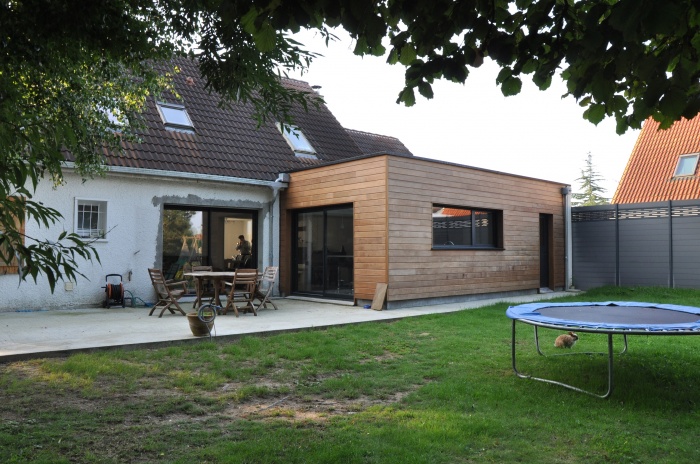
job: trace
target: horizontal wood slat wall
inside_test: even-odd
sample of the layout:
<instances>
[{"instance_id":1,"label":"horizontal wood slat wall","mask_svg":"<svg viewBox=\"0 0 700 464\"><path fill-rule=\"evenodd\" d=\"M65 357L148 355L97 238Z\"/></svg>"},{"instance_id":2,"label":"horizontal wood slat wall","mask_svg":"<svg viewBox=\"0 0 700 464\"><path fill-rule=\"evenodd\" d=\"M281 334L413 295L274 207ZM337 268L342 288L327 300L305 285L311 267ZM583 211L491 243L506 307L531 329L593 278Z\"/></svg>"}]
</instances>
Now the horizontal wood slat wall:
<instances>
[{"instance_id":1,"label":"horizontal wood slat wall","mask_svg":"<svg viewBox=\"0 0 700 464\"><path fill-rule=\"evenodd\" d=\"M354 207L354 286L356 299L372 300L378 282L388 282L387 302L397 302L405 300L527 290L540 288L539 214L552 214L553 279L555 287L564 287L564 208L561 189L565 184L545 181L427 160L387 155L373 157L292 173L289 187L282 195L281 240L281 284L283 292L289 293L291 286L291 222L293 210L352 203ZM504 250L432 250L432 208L433 204L502 210Z\"/></svg>"},{"instance_id":2,"label":"horizontal wood slat wall","mask_svg":"<svg viewBox=\"0 0 700 464\"><path fill-rule=\"evenodd\" d=\"M425 160L390 157L388 161L389 229L389 276L388 301L395 301L538 289L540 284L539 214L551 214L553 218L554 282L557 287L564 287L564 223L561 184ZM432 250L432 204L502 210L504 250Z\"/></svg>"},{"instance_id":3,"label":"horizontal wood slat wall","mask_svg":"<svg viewBox=\"0 0 700 464\"><path fill-rule=\"evenodd\" d=\"M354 239L354 295L356 299L372 300L378 282L387 282L388 274L387 240L386 157L374 157L360 160L291 173L289 188L282 193L282 209L280 243L280 278L281 290L285 293L291 292L291 251L292 217L294 210L334 205L353 204Z\"/></svg>"}]
</instances>

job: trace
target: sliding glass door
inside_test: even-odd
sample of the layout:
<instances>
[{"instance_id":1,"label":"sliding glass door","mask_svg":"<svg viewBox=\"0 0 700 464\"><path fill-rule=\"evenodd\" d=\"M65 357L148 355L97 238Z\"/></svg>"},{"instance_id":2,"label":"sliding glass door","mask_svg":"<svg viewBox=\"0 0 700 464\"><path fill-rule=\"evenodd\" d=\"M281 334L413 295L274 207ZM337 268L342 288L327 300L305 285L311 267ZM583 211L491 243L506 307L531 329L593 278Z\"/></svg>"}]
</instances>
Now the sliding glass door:
<instances>
[{"instance_id":1,"label":"sliding glass door","mask_svg":"<svg viewBox=\"0 0 700 464\"><path fill-rule=\"evenodd\" d=\"M353 299L353 206L344 206L297 212L295 216L294 231L296 247L293 254L295 271L293 286L294 293L336 298Z\"/></svg>"},{"instance_id":2,"label":"sliding glass door","mask_svg":"<svg viewBox=\"0 0 700 464\"><path fill-rule=\"evenodd\" d=\"M186 266L211 266L215 270L226 270L230 268L238 252L235 248L241 234L252 244L252 267L256 266L258 249L255 238L257 234L257 212L242 210L232 210L198 207L165 206L163 220L163 243L162 266L167 279L181 278Z\"/></svg>"}]
</instances>

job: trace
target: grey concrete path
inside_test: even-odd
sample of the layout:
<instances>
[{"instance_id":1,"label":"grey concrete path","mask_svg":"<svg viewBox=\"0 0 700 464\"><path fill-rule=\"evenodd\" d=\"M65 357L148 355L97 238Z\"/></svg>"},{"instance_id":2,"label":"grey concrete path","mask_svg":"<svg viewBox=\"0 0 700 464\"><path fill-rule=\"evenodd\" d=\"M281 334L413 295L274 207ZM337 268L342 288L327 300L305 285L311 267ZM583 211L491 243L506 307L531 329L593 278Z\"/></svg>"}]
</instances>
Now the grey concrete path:
<instances>
[{"instance_id":1,"label":"grey concrete path","mask_svg":"<svg viewBox=\"0 0 700 464\"><path fill-rule=\"evenodd\" d=\"M187 318L179 314L175 315L166 312L161 319L156 314L148 316L150 308L134 307L93 308L0 313L0 362L43 357L62 356L73 352L118 347L144 347L198 340L209 337L196 337L191 334ZM384 321L431 314L444 313L480 307L504 301L516 304L567 295L564 291L551 293L492 299L477 300L468 302L378 311L354 306L288 298L274 300L280 310L260 309L257 317L250 314L243 314L237 318L231 313L216 317L212 336L219 338L234 338L249 334L276 333L374 321ZM186 311L191 307L191 303L184 302L183 307Z\"/></svg>"}]
</instances>

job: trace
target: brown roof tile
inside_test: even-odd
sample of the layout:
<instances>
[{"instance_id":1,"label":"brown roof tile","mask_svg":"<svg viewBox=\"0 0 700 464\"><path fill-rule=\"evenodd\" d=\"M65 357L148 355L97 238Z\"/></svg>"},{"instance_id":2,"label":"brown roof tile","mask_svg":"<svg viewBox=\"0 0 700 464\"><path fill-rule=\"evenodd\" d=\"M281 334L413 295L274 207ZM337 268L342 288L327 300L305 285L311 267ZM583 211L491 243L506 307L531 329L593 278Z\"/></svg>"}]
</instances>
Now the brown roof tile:
<instances>
[{"instance_id":1,"label":"brown roof tile","mask_svg":"<svg viewBox=\"0 0 700 464\"><path fill-rule=\"evenodd\" d=\"M364 154L395 154L413 156L406 146L398 139L393 137L375 134L356 130L346 129L348 133L362 152Z\"/></svg>"},{"instance_id":2,"label":"brown roof tile","mask_svg":"<svg viewBox=\"0 0 700 464\"><path fill-rule=\"evenodd\" d=\"M164 127L154 101L149 99L144 117L147 127L138 143L125 142L123 155L107 154L108 165L247 178L261 180L274 181L279 173L309 166L314 163L320 164L359 156L363 153L325 105L315 108L310 104L308 113L301 108L293 110L293 116L297 125L317 151L318 160L297 158L273 122L267 122L256 128L252 105L236 103L227 108L218 107L219 97L204 89L204 81L195 62L185 59L178 59L173 62L181 69L181 73L174 76L174 85L180 95L194 126L194 133L168 130ZM285 79L284 84L310 93L314 91L306 82ZM193 82L188 84L188 78L192 78Z\"/></svg>"},{"instance_id":3,"label":"brown roof tile","mask_svg":"<svg viewBox=\"0 0 700 464\"><path fill-rule=\"evenodd\" d=\"M659 130L659 123L650 118L644 124L617 188L611 203L634 203L694 199L700 198L700 177L696 168L696 175L674 178L674 174L680 155L700 152L700 116L690 120L684 119L676 122L670 129Z\"/></svg>"}]
</instances>

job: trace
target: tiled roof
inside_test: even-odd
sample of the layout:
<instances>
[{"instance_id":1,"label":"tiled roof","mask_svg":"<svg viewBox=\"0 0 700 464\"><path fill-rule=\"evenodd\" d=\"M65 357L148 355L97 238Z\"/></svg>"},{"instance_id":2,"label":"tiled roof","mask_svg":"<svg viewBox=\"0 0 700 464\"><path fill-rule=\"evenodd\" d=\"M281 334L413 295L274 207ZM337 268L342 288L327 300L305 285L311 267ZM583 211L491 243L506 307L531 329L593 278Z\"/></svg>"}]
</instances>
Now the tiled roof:
<instances>
[{"instance_id":1,"label":"tiled roof","mask_svg":"<svg viewBox=\"0 0 700 464\"><path fill-rule=\"evenodd\" d=\"M386 154L413 155L403 143L398 138L349 129L345 129L362 152L364 154L375 154L379 153Z\"/></svg>"},{"instance_id":2,"label":"tiled roof","mask_svg":"<svg viewBox=\"0 0 700 464\"><path fill-rule=\"evenodd\" d=\"M689 120L683 119L674 123L671 128L659 131L659 123L649 118L644 124L611 203L632 203L695 199L700 198L700 177L696 168L696 175L673 178L680 155L700 152L700 116Z\"/></svg>"},{"instance_id":3,"label":"tiled roof","mask_svg":"<svg viewBox=\"0 0 700 464\"><path fill-rule=\"evenodd\" d=\"M360 156L361 152L352 139L324 104L319 109L310 105L307 113L301 108L292 112L296 124L317 151L318 160L296 157L273 121L268 121L256 129L252 104L234 104L229 108L218 107L219 96L204 89L204 81L195 62L185 59L176 59L175 63L182 71L174 76L174 85L193 123L195 133L180 132L165 129L154 101L150 99L147 103L146 122L147 128L139 143L125 143L122 155L107 153L107 164L116 166L246 178L260 180L275 181L279 173L324 163ZM285 79L285 85L310 92L315 92L306 82Z\"/></svg>"}]
</instances>

